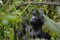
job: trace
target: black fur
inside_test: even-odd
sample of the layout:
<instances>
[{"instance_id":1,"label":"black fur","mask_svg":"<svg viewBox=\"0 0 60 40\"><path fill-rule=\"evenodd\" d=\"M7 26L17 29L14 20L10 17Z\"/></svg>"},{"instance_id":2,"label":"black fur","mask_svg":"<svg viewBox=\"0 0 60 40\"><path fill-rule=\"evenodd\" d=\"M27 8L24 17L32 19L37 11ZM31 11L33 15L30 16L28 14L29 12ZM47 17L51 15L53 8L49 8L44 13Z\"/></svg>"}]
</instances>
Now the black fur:
<instances>
[{"instance_id":1,"label":"black fur","mask_svg":"<svg viewBox=\"0 0 60 40\"><path fill-rule=\"evenodd\" d=\"M42 29L44 22L44 15L43 17L44 11L40 8L37 13L37 10L32 11L32 15L31 22L30 22L34 30L32 33L33 33L33 38L36 38L36 36L39 38L44 38L50 40L51 38L52 37L48 34L50 33L46 33L42 31ZM38 13L38 18L37 16ZM34 34L35 34L35 35L34 36Z\"/></svg>"}]
</instances>

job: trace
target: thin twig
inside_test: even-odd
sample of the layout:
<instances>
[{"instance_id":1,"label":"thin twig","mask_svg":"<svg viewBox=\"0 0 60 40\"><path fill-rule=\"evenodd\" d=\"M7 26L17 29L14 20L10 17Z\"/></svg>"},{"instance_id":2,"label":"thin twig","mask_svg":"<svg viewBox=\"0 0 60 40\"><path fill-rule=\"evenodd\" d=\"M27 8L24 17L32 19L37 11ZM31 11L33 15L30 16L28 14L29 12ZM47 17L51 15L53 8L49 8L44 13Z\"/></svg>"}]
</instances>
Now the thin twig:
<instances>
[{"instance_id":1,"label":"thin twig","mask_svg":"<svg viewBox=\"0 0 60 40\"><path fill-rule=\"evenodd\" d=\"M60 3L54 2L30 2L31 5L53 5L60 6ZM24 2L22 3L15 8L21 8L19 7L25 6L29 4L28 2Z\"/></svg>"}]
</instances>

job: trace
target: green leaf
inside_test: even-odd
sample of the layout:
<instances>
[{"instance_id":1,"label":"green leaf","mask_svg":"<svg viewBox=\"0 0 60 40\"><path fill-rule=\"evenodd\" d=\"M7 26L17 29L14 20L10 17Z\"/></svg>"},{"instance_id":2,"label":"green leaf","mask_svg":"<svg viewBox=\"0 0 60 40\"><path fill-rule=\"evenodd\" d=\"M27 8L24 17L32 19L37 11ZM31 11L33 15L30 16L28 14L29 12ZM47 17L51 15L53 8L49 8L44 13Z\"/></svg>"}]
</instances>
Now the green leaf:
<instances>
[{"instance_id":1,"label":"green leaf","mask_svg":"<svg viewBox=\"0 0 60 40\"><path fill-rule=\"evenodd\" d=\"M8 20L2 20L2 24L5 25L7 25L9 23Z\"/></svg>"}]
</instances>

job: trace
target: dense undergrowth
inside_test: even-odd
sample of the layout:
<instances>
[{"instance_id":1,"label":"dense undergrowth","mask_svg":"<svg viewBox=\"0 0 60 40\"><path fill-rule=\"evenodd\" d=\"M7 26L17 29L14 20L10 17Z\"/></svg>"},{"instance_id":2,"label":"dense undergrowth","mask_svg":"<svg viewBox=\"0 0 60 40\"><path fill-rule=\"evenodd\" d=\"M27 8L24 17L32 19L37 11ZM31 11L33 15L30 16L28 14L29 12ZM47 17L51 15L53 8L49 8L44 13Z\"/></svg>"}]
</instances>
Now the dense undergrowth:
<instances>
[{"instance_id":1,"label":"dense undergrowth","mask_svg":"<svg viewBox=\"0 0 60 40\"><path fill-rule=\"evenodd\" d=\"M59 40L60 38L60 6L59 2L60 2L59 0L1 0L0 3L0 40L29 40L36 39L36 40L40 38L40 39L55 40Z\"/></svg>"}]
</instances>

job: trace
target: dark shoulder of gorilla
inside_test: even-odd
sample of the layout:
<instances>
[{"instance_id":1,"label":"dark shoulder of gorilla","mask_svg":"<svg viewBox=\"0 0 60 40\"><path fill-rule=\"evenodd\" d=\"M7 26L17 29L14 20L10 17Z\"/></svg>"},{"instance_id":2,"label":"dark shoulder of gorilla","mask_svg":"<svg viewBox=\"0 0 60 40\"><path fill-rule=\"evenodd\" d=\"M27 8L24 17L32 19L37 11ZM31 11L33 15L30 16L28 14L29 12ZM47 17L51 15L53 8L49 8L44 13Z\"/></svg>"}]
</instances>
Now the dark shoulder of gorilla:
<instances>
[{"instance_id":1,"label":"dark shoulder of gorilla","mask_svg":"<svg viewBox=\"0 0 60 40\"><path fill-rule=\"evenodd\" d=\"M26 27L26 25L24 24L22 24L22 30L23 28L22 32L25 36L26 33L25 29Z\"/></svg>"}]
</instances>

